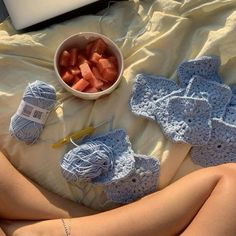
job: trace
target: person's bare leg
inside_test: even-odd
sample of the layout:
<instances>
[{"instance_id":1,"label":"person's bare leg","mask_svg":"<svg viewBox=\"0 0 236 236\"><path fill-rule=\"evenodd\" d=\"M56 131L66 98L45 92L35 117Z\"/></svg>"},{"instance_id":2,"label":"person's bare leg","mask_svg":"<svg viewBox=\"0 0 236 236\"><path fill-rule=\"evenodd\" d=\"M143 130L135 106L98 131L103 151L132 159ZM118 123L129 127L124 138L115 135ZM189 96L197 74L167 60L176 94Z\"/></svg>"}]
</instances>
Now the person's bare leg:
<instances>
[{"instance_id":1,"label":"person's bare leg","mask_svg":"<svg viewBox=\"0 0 236 236\"><path fill-rule=\"evenodd\" d=\"M2 153L0 151L0 218L5 219L16 219L39 220L60 218L65 217L65 218L70 217L90 215L96 212L83 206L61 197L48 191L25 177L16 170Z\"/></svg>"},{"instance_id":2,"label":"person's bare leg","mask_svg":"<svg viewBox=\"0 0 236 236\"><path fill-rule=\"evenodd\" d=\"M221 227L225 223L229 226L229 230L227 236L235 235L236 225L236 211L230 210L225 220L225 213L221 214L224 209L228 209L234 204L234 200L236 196L235 182L236 178L236 164L227 165L199 170L177 181L163 190L159 191L131 204L112 210L91 216L84 217L65 220L66 224L71 227L71 236L130 236L141 236L145 235L152 236L170 236L179 235L187 228L184 234L192 236L191 231L188 232L188 226L190 230L196 219L199 223L199 230L207 231L201 227L200 217L202 209L206 209L205 217L209 219L216 213L217 208L219 211L219 219L223 223L218 225ZM27 236L64 236L65 234L61 220L51 220L40 222L33 225L27 225L22 228L17 226L12 234L8 234L8 230L13 226L1 226L9 236L15 235L22 236L27 234ZM207 210L207 203L211 202L211 198L215 199L212 206ZM209 226L209 231L205 235L215 235L210 232L213 226ZM197 235L203 235L201 231L197 231ZM224 198L225 205L220 204ZM225 194L225 189L229 192Z\"/></svg>"},{"instance_id":3,"label":"person's bare leg","mask_svg":"<svg viewBox=\"0 0 236 236\"><path fill-rule=\"evenodd\" d=\"M2 230L0 227L0 236L6 236L6 235Z\"/></svg>"},{"instance_id":4,"label":"person's bare leg","mask_svg":"<svg viewBox=\"0 0 236 236\"><path fill-rule=\"evenodd\" d=\"M236 168L229 168L229 167L225 170L226 166L222 166L227 173L227 178L226 176L222 177L213 191L210 196L200 210L197 215L186 230L184 232L181 236L208 236L212 235L217 236L236 236L236 207L235 203L236 195L236 187L235 189L236 181Z\"/></svg>"}]
</instances>

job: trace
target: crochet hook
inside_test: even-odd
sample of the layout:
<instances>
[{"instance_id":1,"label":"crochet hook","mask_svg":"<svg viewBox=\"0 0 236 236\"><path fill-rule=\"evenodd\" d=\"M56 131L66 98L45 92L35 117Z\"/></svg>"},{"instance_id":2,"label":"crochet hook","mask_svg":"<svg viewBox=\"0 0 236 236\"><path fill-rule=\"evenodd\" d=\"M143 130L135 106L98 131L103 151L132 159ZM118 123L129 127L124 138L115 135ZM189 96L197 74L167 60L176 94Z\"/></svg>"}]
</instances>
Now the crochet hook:
<instances>
[{"instance_id":1,"label":"crochet hook","mask_svg":"<svg viewBox=\"0 0 236 236\"><path fill-rule=\"evenodd\" d=\"M79 139L85 136L92 134L95 130L97 128L103 125L113 121L113 115L109 120L102 122L95 126L89 126L85 128L70 134L59 140L56 143L52 144L53 149L54 148L58 148L68 143L72 140L75 139Z\"/></svg>"},{"instance_id":2,"label":"crochet hook","mask_svg":"<svg viewBox=\"0 0 236 236\"><path fill-rule=\"evenodd\" d=\"M72 139L80 139L82 137L93 133L95 129L95 127L91 126L85 128L75 132L57 141L56 143L52 144L52 147L55 148L61 147L63 145L71 141L69 140Z\"/></svg>"}]
</instances>

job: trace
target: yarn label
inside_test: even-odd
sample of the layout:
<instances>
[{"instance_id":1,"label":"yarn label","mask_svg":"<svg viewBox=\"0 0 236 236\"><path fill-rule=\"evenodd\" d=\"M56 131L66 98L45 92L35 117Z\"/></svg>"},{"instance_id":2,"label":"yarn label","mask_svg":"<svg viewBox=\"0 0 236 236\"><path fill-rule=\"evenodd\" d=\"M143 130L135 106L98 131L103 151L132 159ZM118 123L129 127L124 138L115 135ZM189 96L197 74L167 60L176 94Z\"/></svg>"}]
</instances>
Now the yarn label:
<instances>
[{"instance_id":1,"label":"yarn label","mask_svg":"<svg viewBox=\"0 0 236 236\"><path fill-rule=\"evenodd\" d=\"M37 123L41 124L45 124L47 118L49 114L49 111L36 106L26 102L22 100L16 113L18 115L24 118Z\"/></svg>"}]
</instances>

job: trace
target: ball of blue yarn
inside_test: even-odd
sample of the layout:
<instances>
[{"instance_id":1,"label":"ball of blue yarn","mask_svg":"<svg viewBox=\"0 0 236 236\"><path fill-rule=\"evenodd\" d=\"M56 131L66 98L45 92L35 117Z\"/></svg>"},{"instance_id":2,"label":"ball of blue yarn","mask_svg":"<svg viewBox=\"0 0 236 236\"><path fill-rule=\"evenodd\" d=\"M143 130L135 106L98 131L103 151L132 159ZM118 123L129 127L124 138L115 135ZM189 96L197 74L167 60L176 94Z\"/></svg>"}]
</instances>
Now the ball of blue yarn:
<instances>
[{"instance_id":1,"label":"ball of blue yarn","mask_svg":"<svg viewBox=\"0 0 236 236\"><path fill-rule=\"evenodd\" d=\"M91 142L87 142L71 150L65 154L61 161L61 168L63 176L69 181L71 182L75 181L80 180L90 181L101 175L106 173L113 168L113 154L112 149L103 143L99 141L95 141Z\"/></svg>"},{"instance_id":2,"label":"ball of blue yarn","mask_svg":"<svg viewBox=\"0 0 236 236\"><path fill-rule=\"evenodd\" d=\"M44 82L37 80L26 87L24 94L22 99L26 102L35 106L49 111L50 112L53 108L56 102L56 92L54 87ZM9 130L10 134L19 140L29 144L35 143L39 138L43 130L44 125L27 119L20 116L15 113L11 118L10 126Z\"/></svg>"}]
</instances>

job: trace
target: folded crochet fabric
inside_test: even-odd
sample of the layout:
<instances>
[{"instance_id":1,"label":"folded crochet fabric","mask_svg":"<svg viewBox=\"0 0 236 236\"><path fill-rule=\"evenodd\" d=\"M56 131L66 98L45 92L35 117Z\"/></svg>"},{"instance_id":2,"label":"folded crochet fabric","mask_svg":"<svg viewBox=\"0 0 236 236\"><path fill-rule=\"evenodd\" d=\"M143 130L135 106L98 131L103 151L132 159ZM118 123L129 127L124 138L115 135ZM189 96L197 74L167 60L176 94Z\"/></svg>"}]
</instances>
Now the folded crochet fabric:
<instances>
[{"instance_id":1,"label":"folded crochet fabric","mask_svg":"<svg viewBox=\"0 0 236 236\"><path fill-rule=\"evenodd\" d=\"M174 81L161 77L153 76L145 74L138 74L135 79L135 82L134 82L132 94L130 100L130 107L131 111L137 115L143 116L150 119L155 120L155 116L154 111L158 105L156 105L158 101L158 100L176 90L178 90L178 86L177 85Z\"/></svg>"},{"instance_id":2,"label":"folded crochet fabric","mask_svg":"<svg viewBox=\"0 0 236 236\"><path fill-rule=\"evenodd\" d=\"M211 137L209 141L206 145L192 147L191 153L191 157L193 162L204 167L213 166L225 163L236 162L236 126L227 123L221 120L217 119L212 119L212 130Z\"/></svg>"},{"instance_id":3,"label":"folded crochet fabric","mask_svg":"<svg viewBox=\"0 0 236 236\"><path fill-rule=\"evenodd\" d=\"M152 112L154 117L154 119L162 128L167 126L168 116L169 116L168 113L167 106L168 108L169 101L172 97L177 96L183 96L185 91L180 89L175 91L174 91L167 95L162 98L161 98L156 102L155 107Z\"/></svg>"},{"instance_id":4,"label":"folded crochet fabric","mask_svg":"<svg viewBox=\"0 0 236 236\"><path fill-rule=\"evenodd\" d=\"M230 86L232 93L232 97L230 103L232 105L236 106L236 84Z\"/></svg>"},{"instance_id":5,"label":"folded crochet fabric","mask_svg":"<svg viewBox=\"0 0 236 236\"><path fill-rule=\"evenodd\" d=\"M182 97L175 96L170 98L167 108L168 119L166 124L163 128L163 132L173 141L178 142L190 143L193 145L204 145L209 141L211 132L211 114L212 110L211 106L206 99Z\"/></svg>"},{"instance_id":6,"label":"folded crochet fabric","mask_svg":"<svg viewBox=\"0 0 236 236\"><path fill-rule=\"evenodd\" d=\"M135 154L134 159L135 157L135 169L131 175L121 180L111 184L105 186L105 191L107 195L108 199L112 200L114 202L121 203L125 204L126 203L132 202L140 198L157 190L157 183L159 174L160 166L159 161L147 156Z\"/></svg>"},{"instance_id":7,"label":"folded crochet fabric","mask_svg":"<svg viewBox=\"0 0 236 236\"><path fill-rule=\"evenodd\" d=\"M61 167L63 176L69 181L85 180L89 180L94 183L99 184L104 184L111 183L126 177L133 171L135 163L133 151L128 137L125 131L121 129L117 129L112 131L111 131L106 134L93 137L86 138L81 145L71 150L63 156L61 163Z\"/></svg>"},{"instance_id":8,"label":"folded crochet fabric","mask_svg":"<svg viewBox=\"0 0 236 236\"><path fill-rule=\"evenodd\" d=\"M188 97L206 98L212 107L212 118L222 118L225 112L226 108L226 107L230 102L232 96L232 92L229 86L217 83L217 82L207 80L198 76L194 76L190 81L186 89L186 93L184 94Z\"/></svg>"},{"instance_id":9,"label":"folded crochet fabric","mask_svg":"<svg viewBox=\"0 0 236 236\"><path fill-rule=\"evenodd\" d=\"M236 95L236 84L232 84L230 87L233 94Z\"/></svg>"},{"instance_id":10,"label":"folded crochet fabric","mask_svg":"<svg viewBox=\"0 0 236 236\"><path fill-rule=\"evenodd\" d=\"M177 73L181 87L185 87L188 85L189 81L193 76L197 75L209 80L214 81L221 83L222 82L218 74L219 67L220 65L220 61L219 57L215 56L203 56L196 59L193 59L185 61L180 64L177 69Z\"/></svg>"},{"instance_id":11,"label":"folded crochet fabric","mask_svg":"<svg viewBox=\"0 0 236 236\"><path fill-rule=\"evenodd\" d=\"M228 123L232 125L235 125L236 127L236 106L228 106L226 109L226 111L224 115L224 120L227 124Z\"/></svg>"}]
</instances>

